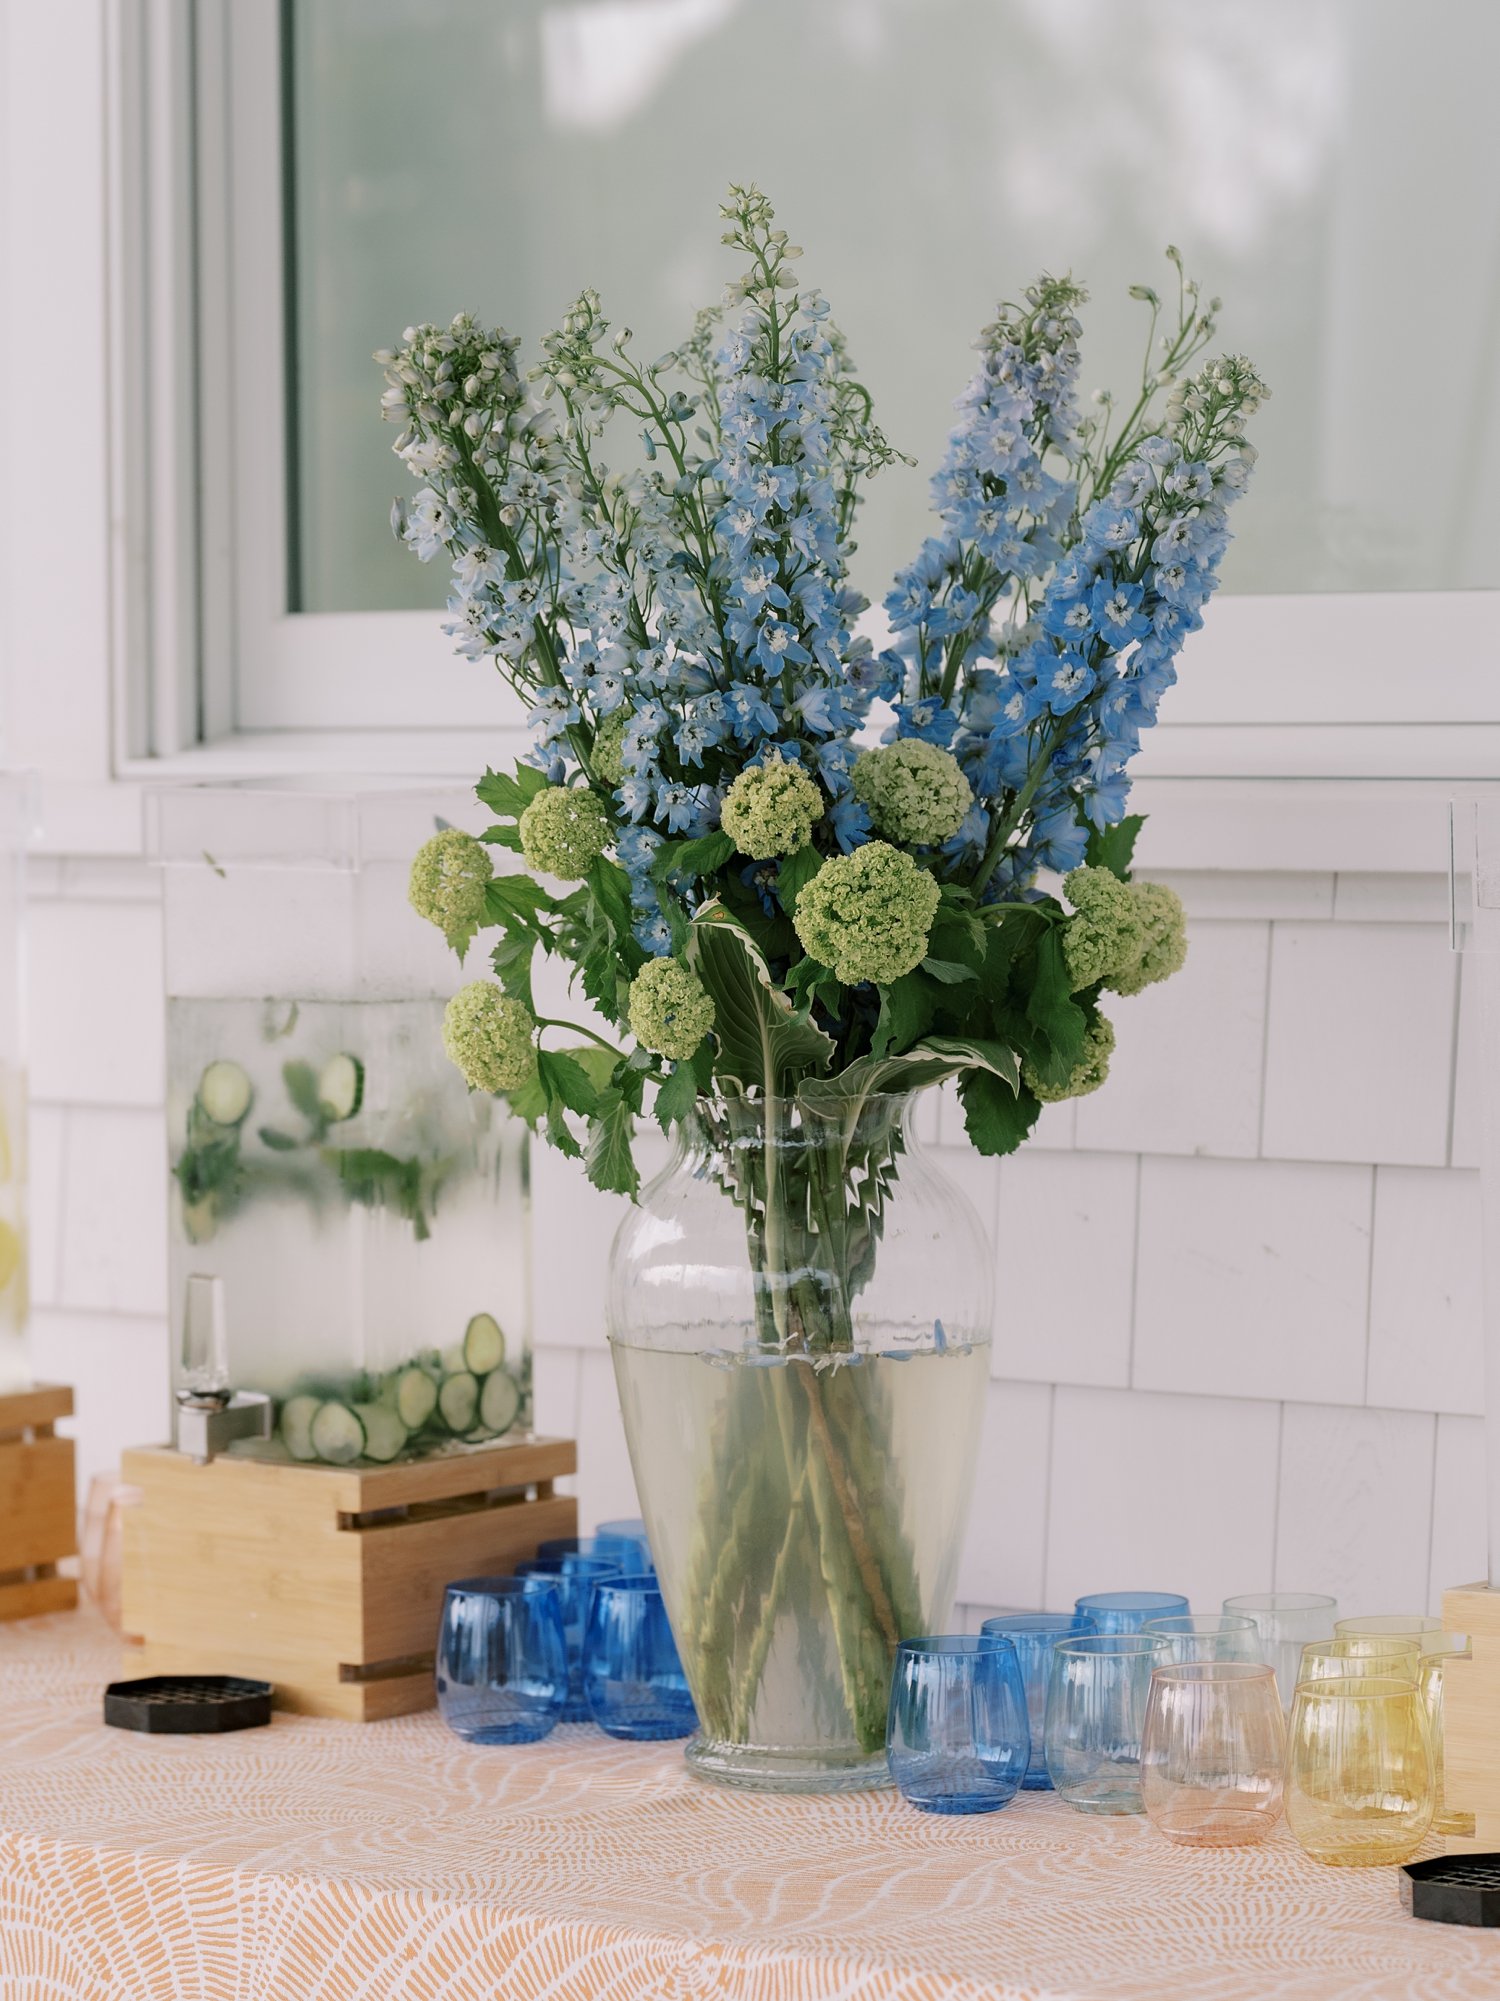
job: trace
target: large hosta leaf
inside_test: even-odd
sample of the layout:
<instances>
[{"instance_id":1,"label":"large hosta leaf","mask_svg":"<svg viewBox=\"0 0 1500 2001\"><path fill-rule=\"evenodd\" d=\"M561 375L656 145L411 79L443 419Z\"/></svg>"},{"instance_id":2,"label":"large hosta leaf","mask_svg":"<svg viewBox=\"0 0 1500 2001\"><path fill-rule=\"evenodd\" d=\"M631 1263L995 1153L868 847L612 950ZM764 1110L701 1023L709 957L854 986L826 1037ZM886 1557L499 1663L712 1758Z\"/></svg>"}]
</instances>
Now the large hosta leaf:
<instances>
[{"instance_id":1,"label":"large hosta leaf","mask_svg":"<svg viewBox=\"0 0 1500 2001\"><path fill-rule=\"evenodd\" d=\"M835 1076L812 1079L800 1086L799 1095L811 1108L835 1115L848 1106L856 1108L873 1094L899 1094L941 1082L972 1069L984 1069L1007 1083L1014 1092L1019 1086L1019 1072L1014 1053L1003 1043L980 1039L929 1037L898 1056L862 1057Z\"/></svg>"},{"instance_id":2,"label":"large hosta leaf","mask_svg":"<svg viewBox=\"0 0 1500 2001\"><path fill-rule=\"evenodd\" d=\"M719 1047L714 1069L721 1079L735 1078L744 1088L777 1089L787 1082L826 1071L834 1053L834 1042L808 1019L798 1015L791 1001L774 983L763 955L745 931L718 904L709 904L696 916L691 928L686 957L715 1003L714 1033Z\"/></svg>"}]
</instances>

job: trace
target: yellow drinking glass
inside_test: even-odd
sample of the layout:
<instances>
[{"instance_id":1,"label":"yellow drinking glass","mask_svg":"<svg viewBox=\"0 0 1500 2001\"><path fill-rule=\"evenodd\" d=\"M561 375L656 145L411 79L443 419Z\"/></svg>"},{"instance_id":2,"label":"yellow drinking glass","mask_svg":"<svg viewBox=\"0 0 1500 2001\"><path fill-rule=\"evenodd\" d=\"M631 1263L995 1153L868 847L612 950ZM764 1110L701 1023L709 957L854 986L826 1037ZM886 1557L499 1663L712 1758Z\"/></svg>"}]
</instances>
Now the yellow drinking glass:
<instances>
[{"instance_id":1,"label":"yellow drinking glass","mask_svg":"<svg viewBox=\"0 0 1500 2001\"><path fill-rule=\"evenodd\" d=\"M1421 1642L1413 1637L1351 1636L1309 1643L1303 1648L1297 1682L1344 1678L1360 1674L1395 1676L1416 1680Z\"/></svg>"},{"instance_id":2,"label":"yellow drinking glass","mask_svg":"<svg viewBox=\"0 0 1500 2001\"><path fill-rule=\"evenodd\" d=\"M1290 1831L1311 1859L1334 1866L1367 1866L1404 1863L1417 1851L1431 1824L1434 1810L1434 1774L1425 1704L1414 1680L1358 1674L1349 1677L1301 1682L1296 1689L1289 1726L1284 1806Z\"/></svg>"},{"instance_id":3,"label":"yellow drinking glass","mask_svg":"<svg viewBox=\"0 0 1500 2001\"><path fill-rule=\"evenodd\" d=\"M1457 1643L1456 1636L1443 1635L1444 1647L1424 1651L1419 1662L1417 1682L1427 1713L1434 1772L1434 1830L1445 1835L1475 1836L1475 1817L1473 1813L1449 1810L1445 1798L1443 1706L1446 1665L1453 1660L1471 1658L1467 1644Z\"/></svg>"},{"instance_id":4,"label":"yellow drinking glass","mask_svg":"<svg viewBox=\"0 0 1500 2001\"><path fill-rule=\"evenodd\" d=\"M1341 1619L1334 1623L1334 1637L1389 1638L1412 1638L1425 1642L1427 1636L1441 1634L1441 1620L1433 1616L1403 1613L1366 1615Z\"/></svg>"}]
</instances>

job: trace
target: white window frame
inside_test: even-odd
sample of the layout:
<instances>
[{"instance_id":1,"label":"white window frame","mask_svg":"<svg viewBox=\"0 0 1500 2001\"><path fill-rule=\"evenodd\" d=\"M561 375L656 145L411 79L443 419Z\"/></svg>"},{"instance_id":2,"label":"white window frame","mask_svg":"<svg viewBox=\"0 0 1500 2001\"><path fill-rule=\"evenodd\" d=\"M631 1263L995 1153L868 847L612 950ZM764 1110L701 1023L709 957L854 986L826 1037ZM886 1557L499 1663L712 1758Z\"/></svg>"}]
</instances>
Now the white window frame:
<instances>
[{"instance_id":1,"label":"white window frame","mask_svg":"<svg viewBox=\"0 0 1500 2001\"><path fill-rule=\"evenodd\" d=\"M124 669L117 701L123 768L166 757L253 771L337 764L389 769L471 769L477 740L520 729L520 706L496 676L456 657L432 613L288 613L280 8L275 0L113 0L112 303L120 394L118 509L141 514L143 561L126 569L118 625ZM1437 778L1500 775L1500 591L1219 597L1136 767L1142 778ZM371 423L377 419L378 376L371 366Z\"/></svg>"}]
</instances>

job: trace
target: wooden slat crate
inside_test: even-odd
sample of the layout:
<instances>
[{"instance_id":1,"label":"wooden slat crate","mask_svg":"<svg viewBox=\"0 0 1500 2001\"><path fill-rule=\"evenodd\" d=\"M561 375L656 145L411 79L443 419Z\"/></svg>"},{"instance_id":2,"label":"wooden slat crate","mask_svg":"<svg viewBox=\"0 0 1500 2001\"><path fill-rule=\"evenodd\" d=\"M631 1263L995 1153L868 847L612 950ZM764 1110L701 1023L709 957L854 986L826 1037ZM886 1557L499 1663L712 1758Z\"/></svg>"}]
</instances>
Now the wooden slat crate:
<instances>
[{"instance_id":1,"label":"wooden slat crate","mask_svg":"<svg viewBox=\"0 0 1500 2001\"><path fill-rule=\"evenodd\" d=\"M1449 1853L1490 1852L1500 1848L1500 1591L1481 1584L1447 1591L1442 1602L1444 1631L1468 1634L1473 1658L1446 1662L1443 1680L1443 1733L1446 1805L1454 1811L1474 1813L1476 1822L1474 1837L1449 1836L1445 1844Z\"/></svg>"},{"instance_id":2,"label":"wooden slat crate","mask_svg":"<svg viewBox=\"0 0 1500 2001\"><path fill-rule=\"evenodd\" d=\"M508 1571L547 1538L576 1534L577 1502L554 1493L553 1482L577 1469L573 1442L539 1439L381 1467L340 1469L226 1455L203 1465L164 1447L127 1451L121 1475L142 1497L125 1513L122 1624L129 1641L127 1673L235 1672L274 1683L278 1705L304 1713L370 1721L419 1710L434 1703L433 1654L444 1584L455 1577Z\"/></svg>"},{"instance_id":3,"label":"wooden slat crate","mask_svg":"<svg viewBox=\"0 0 1500 2001\"><path fill-rule=\"evenodd\" d=\"M11 1619L73 1608L78 1600L75 1579L58 1575L58 1561L76 1554L78 1546L73 1442L54 1435L55 1420L72 1415L74 1394L68 1387L42 1385L0 1396L0 1619Z\"/></svg>"}]
</instances>

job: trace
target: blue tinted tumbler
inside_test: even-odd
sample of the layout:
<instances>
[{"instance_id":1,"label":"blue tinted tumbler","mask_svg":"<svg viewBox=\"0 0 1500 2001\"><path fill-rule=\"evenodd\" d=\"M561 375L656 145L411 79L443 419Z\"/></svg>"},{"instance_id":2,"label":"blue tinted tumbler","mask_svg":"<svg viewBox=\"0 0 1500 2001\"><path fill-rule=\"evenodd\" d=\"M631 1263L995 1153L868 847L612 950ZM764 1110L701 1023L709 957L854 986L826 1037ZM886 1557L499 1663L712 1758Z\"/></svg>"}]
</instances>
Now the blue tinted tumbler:
<instances>
[{"instance_id":1,"label":"blue tinted tumbler","mask_svg":"<svg viewBox=\"0 0 1500 2001\"><path fill-rule=\"evenodd\" d=\"M1036 1613L1000 1614L983 1622L982 1635L1007 1639L1015 1649L1025 1688L1031 1741L1030 1760L1023 1787L1029 1790L1052 1789L1052 1781L1046 1767L1044 1743L1045 1707L1054 1647L1058 1641L1096 1630L1092 1619L1083 1613Z\"/></svg>"},{"instance_id":2,"label":"blue tinted tumbler","mask_svg":"<svg viewBox=\"0 0 1500 2001\"><path fill-rule=\"evenodd\" d=\"M593 1590L584 1643L583 1686L589 1711L600 1728L613 1737L629 1740L657 1740L688 1736L697 1726L697 1719L656 1578L652 1574L604 1579Z\"/></svg>"},{"instance_id":3,"label":"blue tinted tumbler","mask_svg":"<svg viewBox=\"0 0 1500 2001\"><path fill-rule=\"evenodd\" d=\"M1077 1598L1075 1610L1093 1619L1098 1633L1138 1633L1148 1619L1189 1614L1190 1607L1186 1596L1174 1593L1121 1591L1090 1594Z\"/></svg>"},{"instance_id":4,"label":"blue tinted tumbler","mask_svg":"<svg viewBox=\"0 0 1500 2001\"><path fill-rule=\"evenodd\" d=\"M555 1582L548 1578L481 1577L455 1581L446 1587L436 1650L436 1685L439 1710L447 1726L466 1741L487 1744L531 1743L546 1736L560 1718L569 1685L561 1598Z\"/></svg>"},{"instance_id":5,"label":"blue tinted tumbler","mask_svg":"<svg viewBox=\"0 0 1500 2001\"><path fill-rule=\"evenodd\" d=\"M930 1636L902 1642L898 1648L888 1717L887 1754L891 1776L907 1801L926 1811L950 1814L991 1812L1008 1805L1025 1779L1031 1749L1025 1689L1016 1650L1008 1638L980 1636Z\"/></svg>"},{"instance_id":6,"label":"blue tinted tumbler","mask_svg":"<svg viewBox=\"0 0 1500 2001\"><path fill-rule=\"evenodd\" d=\"M573 1553L539 1556L516 1565L518 1576L550 1576L556 1581L560 1594L569 1668L569 1687L561 1718L564 1722L587 1722L591 1718L584 1695L582 1674L584 1634L591 1592L597 1583L621 1574L620 1565Z\"/></svg>"}]
</instances>

